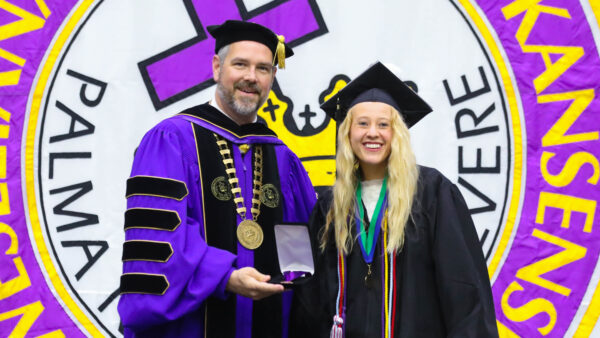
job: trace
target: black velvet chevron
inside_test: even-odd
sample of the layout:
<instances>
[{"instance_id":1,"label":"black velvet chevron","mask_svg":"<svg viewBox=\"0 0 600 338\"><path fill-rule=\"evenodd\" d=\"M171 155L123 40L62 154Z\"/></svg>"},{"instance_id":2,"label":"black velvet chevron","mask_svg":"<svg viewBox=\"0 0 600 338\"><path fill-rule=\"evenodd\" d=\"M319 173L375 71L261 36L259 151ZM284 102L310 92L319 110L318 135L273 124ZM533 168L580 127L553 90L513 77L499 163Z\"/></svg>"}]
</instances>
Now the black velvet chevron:
<instances>
[{"instance_id":1,"label":"black velvet chevron","mask_svg":"<svg viewBox=\"0 0 600 338\"><path fill-rule=\"evenodd\" d=\"M181 221L176 211L144 208L133 208L127 210L125 213L125 223L124 227L126 231L131 228L141 228L158 230L173 231L180 225Z\"/></svg>"},{"instance_id":2,"label":"black velvet chevron","mask_svg":"<svg viewBox=\"0 0 600 338\"><path fill-rule=\"evenodd\" d=\"M120 286L121 294L130 293L152 294L159 295L163 295L169 287L168 279L163 275L155 275L136 273L129 273L121 275L121 284Z\"/></svg>"},{"instance_id":3,"label":"black velvet chevron","mask_svg":"<svg viewBox=\"0 0 600 338\"><path fill-rule=\"evenodd\" d=\"M165 242L159 242L138 240L124 241L122 261L139 260L161 262L167 262L173 253L173 251L169 243Z\"/></svg>"},{"instance_id":4,"label":"black velvet chevron","mask_svg":"<svg viewBox=\"0 0 600 338\"><path fill-rule=\"evenodd\" d=\"M184 182L174 180L166 178L146 176L136 176L128 179L127 181L126 196L127 198L133 195L146 195L162 197L178 200L182 200L188 193L187 187Z\"/></svg>"}]
</instances>

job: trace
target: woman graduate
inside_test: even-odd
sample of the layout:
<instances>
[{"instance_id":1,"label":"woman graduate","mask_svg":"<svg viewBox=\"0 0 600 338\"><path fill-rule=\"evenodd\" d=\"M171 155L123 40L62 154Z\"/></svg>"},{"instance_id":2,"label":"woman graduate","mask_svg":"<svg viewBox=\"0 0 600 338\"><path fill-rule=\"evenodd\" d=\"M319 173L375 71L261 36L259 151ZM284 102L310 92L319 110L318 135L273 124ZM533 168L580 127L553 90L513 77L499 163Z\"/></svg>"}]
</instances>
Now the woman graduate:
<instances>
[{"instance_id":1,"label":"woman graduate","mask_svg":"<svg viewBox=\"0 0 600 338\"><path fill-rule=\"evenodd\" d=\"M311 219L311 229L321 247L317 251L315 280L296 291L302 305L295 307L295 336L345 337L498 337L494 309L488 274L476 231L466 205L457 187L435 169L417 165L410 144L409 128L431 111L425 102L382 64L377 63L355 79L320 107L339 123L336 180L333 190L320 196Z\"/></svg>"}]
</instances>

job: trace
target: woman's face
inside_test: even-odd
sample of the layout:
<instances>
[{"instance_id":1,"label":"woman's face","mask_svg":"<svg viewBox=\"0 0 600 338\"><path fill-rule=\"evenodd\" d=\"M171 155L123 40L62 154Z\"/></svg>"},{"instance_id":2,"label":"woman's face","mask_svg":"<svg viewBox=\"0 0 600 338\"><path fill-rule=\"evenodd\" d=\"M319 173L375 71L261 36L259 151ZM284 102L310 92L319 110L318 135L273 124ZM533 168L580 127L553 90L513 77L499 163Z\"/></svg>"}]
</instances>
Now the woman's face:
<instances>
[{"instance_id":1,"label":"woman's face","mask_svg":"<svg viewBox=\"0 0 600 338\"><path fill-rule=\"evenodd\" d=\"M391 115L392 111L388 104L377 102L365 102L355 105L352 109L352 122L350 128L350 143L353 151L359 161L365 179L382 178L386 168L388 158L391 151L392 130L391 121Z\"/></svg>"}]
</instances>

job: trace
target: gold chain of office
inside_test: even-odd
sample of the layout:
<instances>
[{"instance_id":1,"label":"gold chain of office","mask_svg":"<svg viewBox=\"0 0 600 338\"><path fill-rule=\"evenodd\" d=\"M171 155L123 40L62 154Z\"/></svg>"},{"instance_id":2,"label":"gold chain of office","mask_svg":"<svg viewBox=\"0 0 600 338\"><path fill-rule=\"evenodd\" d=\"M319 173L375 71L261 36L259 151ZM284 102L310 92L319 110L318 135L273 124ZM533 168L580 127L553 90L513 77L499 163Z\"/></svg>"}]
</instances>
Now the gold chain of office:
<instances>
[{"instance_id":1,"label":"gold chain of office","mask_svg":"<svg viewBox=\"0 0 600 338\"><path fill-rule=\"evenodd\" d=\"M251 211L252 219L246 219L247 212L235 168L232 156L227 141L217 134L214 134L225 168L234 202L236 206L236 211L242 220L237 226L236 235L241 245L248 249L253 250L259 247L263 241L264 235L260 226L257 222L258 217L260 213L261 199L260 197L262 184L263 160L261 145L254 145L253 186L253 191Z\"/></svg>"}]
</instances>

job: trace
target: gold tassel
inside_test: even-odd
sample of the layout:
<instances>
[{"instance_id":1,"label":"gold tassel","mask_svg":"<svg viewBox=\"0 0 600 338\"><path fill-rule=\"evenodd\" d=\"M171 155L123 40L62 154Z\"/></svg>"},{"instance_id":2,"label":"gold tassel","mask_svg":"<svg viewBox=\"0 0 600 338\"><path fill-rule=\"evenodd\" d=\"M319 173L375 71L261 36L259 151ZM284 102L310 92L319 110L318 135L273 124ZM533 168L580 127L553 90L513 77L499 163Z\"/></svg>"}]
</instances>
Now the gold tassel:
<instances>
[{"instance_id":1,"label":"gold tassel","mask_svg":"<svg viewBox=\"0 0 600 338\"><path fill-rule=\"evenodd\" d=\"M278 68L282 69L285 68L285 46L284 41L285 43L285 37L282 35L277 35L278 41L278 42L275 53L274 60L275 62L275 58L277 59L278 67Z\"/></svg>"}]
</instances>

